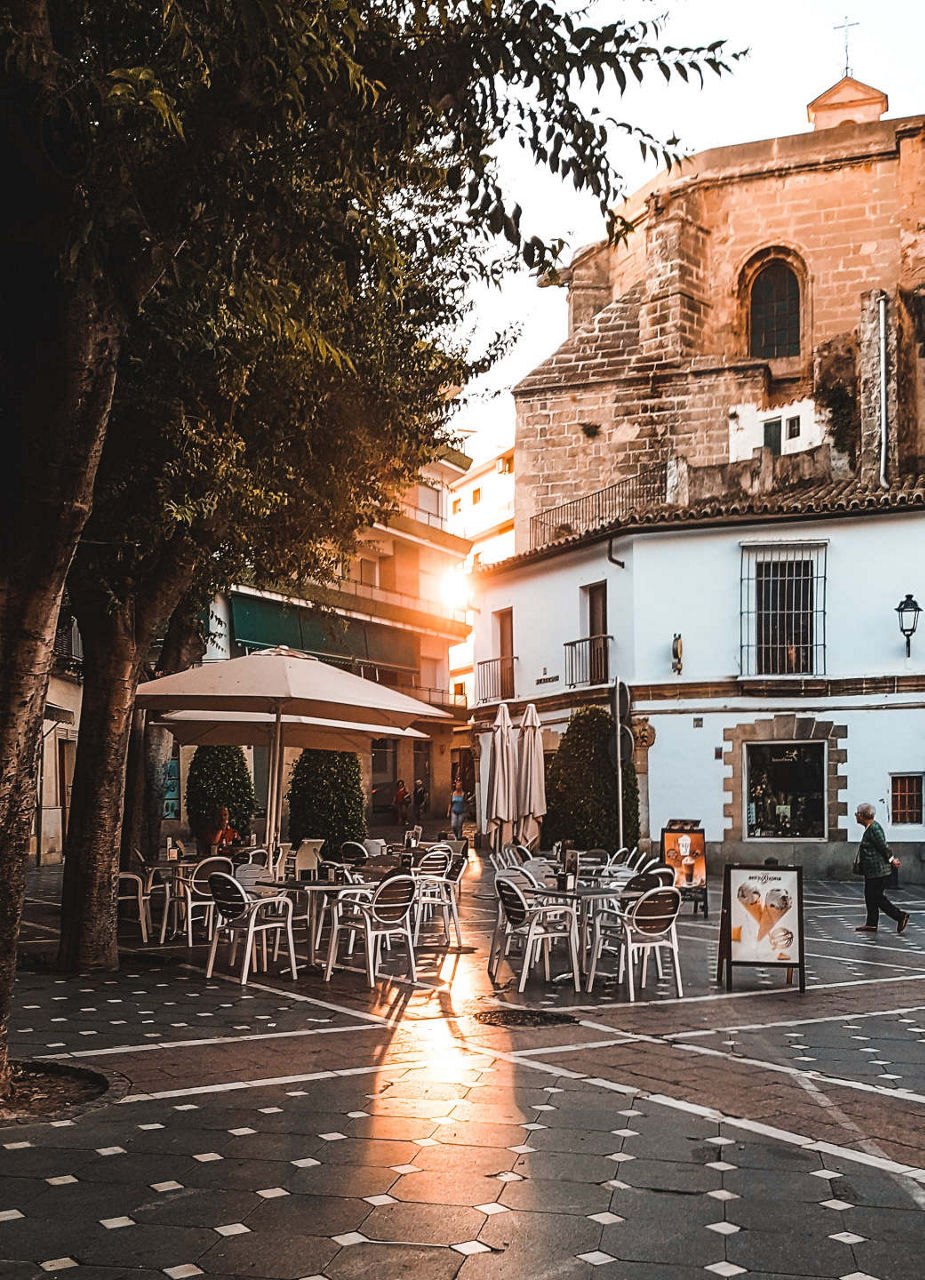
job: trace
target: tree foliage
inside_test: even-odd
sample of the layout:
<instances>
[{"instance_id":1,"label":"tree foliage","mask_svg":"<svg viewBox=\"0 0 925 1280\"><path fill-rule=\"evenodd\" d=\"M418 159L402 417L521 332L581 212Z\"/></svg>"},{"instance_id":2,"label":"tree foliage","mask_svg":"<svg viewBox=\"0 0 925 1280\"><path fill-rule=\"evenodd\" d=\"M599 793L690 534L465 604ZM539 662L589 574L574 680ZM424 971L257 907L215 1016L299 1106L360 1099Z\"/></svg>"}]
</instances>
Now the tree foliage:
<instances>
[{"instance_id":1,"label":"tree foliage","mask_svg":"<svg viewBox=\"0 0 925 1280\"><path fill-rule=\"evenodd\" d=\"M186 810L191 829L198 839L211 827L219 810L228 807L230 824L243 838L250 834L256 806L253 783L242 748L237 746L203 745L196 749L188 771L186 790Z\"/></svg>"},{"instance_id":2,"label":"tree foliage","mask_svg":"<svg viewBox=\"0 0 925 1280\"><path fill-rule=\"evenodd\" d=\"M362 841L366 834L365 807L359 760L354 753L324 751L307 749L302 752L292 772L287 798L289 805L289 839L295 845L304 838L324 838L323 856L334 857L346 840Z\"/></svg>"},{"instance_id":3,"label":"tree foliage","mask_svg":"<svg viewBox=\"0 0 925 1280\"><path fill-rule=\"evenodd\" d=\"M603 708L590 705L574 712L557 751L548 764L546 781L547 813L544 822L544 841L566 840L578 848L603 848L613 853L620 844L617 806L616 771L613 758L615 727L612 715ZM638 841L639 833L638 785L631 758L623 764L624 844L632 848Z\"/></svg>"}]
</instances>

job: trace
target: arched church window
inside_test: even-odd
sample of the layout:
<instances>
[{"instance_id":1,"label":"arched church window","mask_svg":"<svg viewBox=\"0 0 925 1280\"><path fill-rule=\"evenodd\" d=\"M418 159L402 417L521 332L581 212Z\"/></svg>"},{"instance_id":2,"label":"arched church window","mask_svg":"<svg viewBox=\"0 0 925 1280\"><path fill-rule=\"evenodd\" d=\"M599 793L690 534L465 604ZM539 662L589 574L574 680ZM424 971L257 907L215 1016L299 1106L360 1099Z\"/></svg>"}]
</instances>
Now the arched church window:
<instances>
[{"instance_id":1,"label":"arched church window","mask_svg":"<svg viewBox=\"0 0 925 1280\"><path fill-rule=\"evenodd\" d=\"M794 271L782 261L774 260L764 266L754 278L750 293L750 355L770 359L796 356L800 355L800 284Z\"/></svg>"}]
</instances>

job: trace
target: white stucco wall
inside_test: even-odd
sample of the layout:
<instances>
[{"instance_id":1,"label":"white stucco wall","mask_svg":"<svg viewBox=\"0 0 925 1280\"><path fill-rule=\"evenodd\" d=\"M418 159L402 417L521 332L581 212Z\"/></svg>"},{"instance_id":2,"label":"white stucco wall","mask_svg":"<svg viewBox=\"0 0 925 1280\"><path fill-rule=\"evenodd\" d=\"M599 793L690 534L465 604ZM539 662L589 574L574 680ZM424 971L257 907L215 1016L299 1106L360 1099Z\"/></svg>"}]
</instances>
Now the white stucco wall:
<instances>
[{"instance_id":1,"label":"white stucco wall","mask_svg":"<svg viewBox=\"0 0 925 1280\"><path fill-rule=\"evenodd\" d=\"M608 585L608 627L614 638L610 671L636 684L728 679L739 674L741 544L747 542L790 544L802 541L826 541L826 675L835 678L925 672L925 624L913 642L911 659L907 659L894 608L908 591L925 604L925 513L873 518L701 530L675 529L614 540L614 554L625 562L623 570L607 562L607 542L579 549L501 574L472 577L478 610L473 635L475 663L498 656L493 613L513 607L516 697L527 698L566 690L564 645L587 634L581 588L601 580ZM683 635L683 673L678 677L671 672L671 645L675 633ZM536 684L545 677L558 675L560 681Z\"/></svg>"}]
</instances>

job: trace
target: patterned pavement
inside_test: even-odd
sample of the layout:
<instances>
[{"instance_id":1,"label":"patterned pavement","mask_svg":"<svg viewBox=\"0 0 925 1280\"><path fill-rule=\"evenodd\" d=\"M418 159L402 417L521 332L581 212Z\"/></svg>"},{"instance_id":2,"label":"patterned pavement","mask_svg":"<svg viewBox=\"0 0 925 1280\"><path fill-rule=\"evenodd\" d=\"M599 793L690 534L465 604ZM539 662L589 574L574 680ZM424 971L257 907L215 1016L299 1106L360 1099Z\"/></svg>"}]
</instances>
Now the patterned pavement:
<instances>
[{"instance_id":1,"label":"patterned pavement","mask_svg":"<svg viewBox=\"0 0 925 1280\"><path fill-rule=\"evenodd\" d=\"M463 885L463 950L430 943L418 986L382 981L372 994L352 972L325 984L314 971L293 982L271 971L243 989L227 975L204 981L202 947L142 948L129 921L122 973L68 977L24 966L11 1033L17 1056L46 1056L104 1070L121 1086L109 1100L72 1119L0 1129L0 1277L21 1280L67 1271L84 1280L192 1276L319 1280L366 1276L518 1280L589 1276L649 1280L720 1276L902 1280L921 1276L925 1193L925 902L912 890L897 896L924 917L905 935L855 936L861 903L856 885L808 886L807 950L813 969L805 996L783 987L779 972L747 973L730 996L713 985L717 921L683 917L684 1000L652 980L643 1000L630 1007L612 980L589 996L534 976L522 997L504 966L494 989L485 975L485 951L494 913L489 874L475 864ZM45 951L54 931L55 874L43 871L32 883L24 952L28 961ZM558 1013L570 1021L514 1028L484 1024L477 1015L520 1008Z\"/></svg>"}]
</instances>

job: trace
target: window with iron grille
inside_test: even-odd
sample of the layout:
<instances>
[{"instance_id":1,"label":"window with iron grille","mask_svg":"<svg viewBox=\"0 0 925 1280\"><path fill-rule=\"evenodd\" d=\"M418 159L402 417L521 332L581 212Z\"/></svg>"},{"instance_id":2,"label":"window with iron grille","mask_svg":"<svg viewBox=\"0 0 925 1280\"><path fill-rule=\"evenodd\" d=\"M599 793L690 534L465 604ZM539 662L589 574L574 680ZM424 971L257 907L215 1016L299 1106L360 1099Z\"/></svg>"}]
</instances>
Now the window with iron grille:
<instances>
[{"instance_id":1,"label":"window with iron grille","mask_svg":"<svg viewBox=\"0 0 925 1280\"><path fill-rule=\"evenodd\" d=\"M918 774L891 775L891 808L893 824L910 824L919 825L923 823L923 775Z\"/></svg>"},{"instance_id":2,"label":"window with iron grille","mask_svg":"<svg viewBox=\"0 0 925 1280\"><path fill-rule=\"evenodd\" d=\"M745 676L780 675L817 675L825 673L825 622L826 544L818 542L784 544L742 544L740 591L740 624L741 674Z\"/></svg>"},{"instance_id":3,"label":"window with iron grille","mask_svg":"<svg viewBox=\"0 0 925 1280\"><path fill-rule=\"evenodd\" d=\"M750 292L749 330L750 334L750 355L768 359L800 356L800 287L797 277L791 268L778 259L762 268L753 281Z\"/></svg>"}]
</instances>

